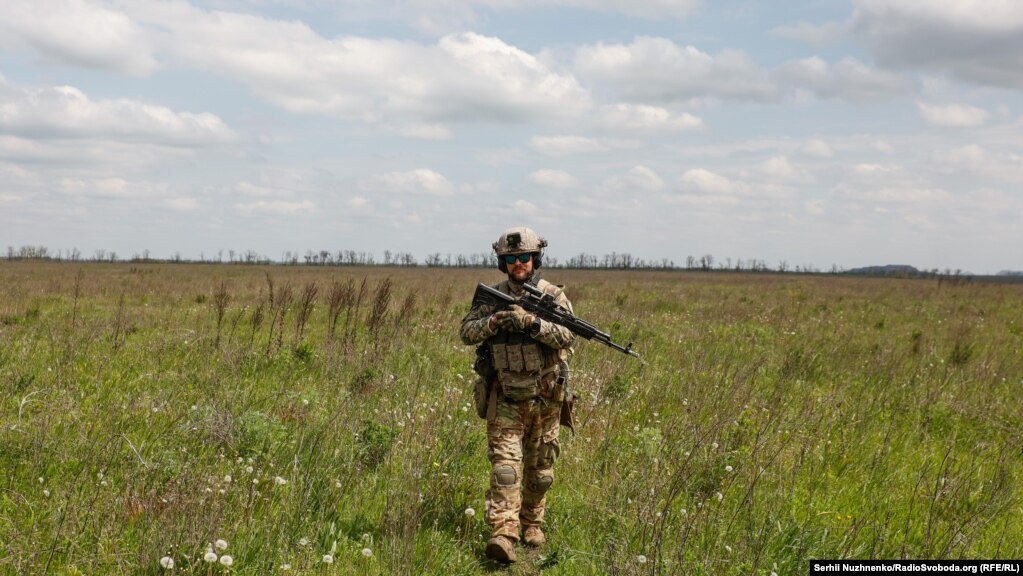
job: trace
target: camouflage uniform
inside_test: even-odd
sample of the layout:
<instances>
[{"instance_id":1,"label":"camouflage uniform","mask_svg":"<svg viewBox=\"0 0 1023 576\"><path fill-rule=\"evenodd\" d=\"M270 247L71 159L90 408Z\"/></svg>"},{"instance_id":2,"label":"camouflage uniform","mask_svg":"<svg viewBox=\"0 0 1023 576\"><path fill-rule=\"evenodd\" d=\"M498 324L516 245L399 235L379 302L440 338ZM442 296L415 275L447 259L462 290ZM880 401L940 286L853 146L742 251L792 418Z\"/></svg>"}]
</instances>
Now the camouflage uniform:
<instances>
[{"instance_id":1,"label":"camouflage uniform","mask_svg":"<svg viewBox=\"0 0 1023 576\"><path fill-rule=\"evenodd\" d=\"M543 522L546 500L545 495L554 480L553 466L560 452L559 435L559 419L565 392L559 369L562 362L569 359L574 334L567 329L541 320L539 332L531 335L519 331L502 336L501 330L490 331L489 318L496 311L484 304L471 309L461 323L460 336L465 344L490 346L497 356L494 362L498 374L492 385L487 415L488 455L492 468L486 502L486 520L492 527L494 536L502 535L518 542L520 530ZM539 362L534 360L527 370L516 371L517 346L522 346L528 357L534 345L540 350ZM540 279L536 287L555 296L555 302L571 311L571 303L560 288ZM516 297L523 295L522 284L507 279L493 288ZM502 357L507 351L510 362Z\"/></svg>"}]
</instances>

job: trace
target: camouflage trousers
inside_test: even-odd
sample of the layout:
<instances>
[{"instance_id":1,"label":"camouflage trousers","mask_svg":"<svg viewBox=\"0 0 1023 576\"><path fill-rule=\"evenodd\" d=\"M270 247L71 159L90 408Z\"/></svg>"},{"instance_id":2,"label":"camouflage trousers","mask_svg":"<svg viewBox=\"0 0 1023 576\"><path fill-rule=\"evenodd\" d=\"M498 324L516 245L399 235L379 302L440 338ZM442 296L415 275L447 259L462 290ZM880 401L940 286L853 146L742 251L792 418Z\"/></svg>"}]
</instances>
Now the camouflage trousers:
<instances>
[{"instance_id":1,"label":"camouflage trousers","mask_svg":"<svg viewBox=\"0 0 1023 576\"><path fill-rule=\"evenodd\" d=\"M520 528L541 524L544 518L546 495L554 480L553 466L560 453L559 435L561 402L539 399L534 401L510 402L499 399L488 415L488 455L492 468L486 502L486 520L492 527L494 536L503 535L519 541Z\"/></svg>"}]
</instances>

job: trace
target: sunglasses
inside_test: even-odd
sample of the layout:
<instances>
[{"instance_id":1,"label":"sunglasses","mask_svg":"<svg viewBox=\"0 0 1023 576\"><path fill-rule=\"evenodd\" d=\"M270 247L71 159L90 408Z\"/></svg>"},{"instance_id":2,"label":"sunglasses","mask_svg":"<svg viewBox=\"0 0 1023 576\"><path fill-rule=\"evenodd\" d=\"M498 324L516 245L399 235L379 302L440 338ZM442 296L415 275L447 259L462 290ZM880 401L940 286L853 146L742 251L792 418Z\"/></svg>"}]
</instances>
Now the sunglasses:
<instances>
[{"instance_id":1,"label":"sunglasses","mask_svg":"<svg viewBox=\"0 0 1023 576\"><path fill-rule=\"evenodd\" d=\"M512 264L516 262L516 260L521 263L526 263L532 258L532 254L528 253L523 254L515 255L504 255L503 259L506 264Z\"/></svg>"}]
</instances>

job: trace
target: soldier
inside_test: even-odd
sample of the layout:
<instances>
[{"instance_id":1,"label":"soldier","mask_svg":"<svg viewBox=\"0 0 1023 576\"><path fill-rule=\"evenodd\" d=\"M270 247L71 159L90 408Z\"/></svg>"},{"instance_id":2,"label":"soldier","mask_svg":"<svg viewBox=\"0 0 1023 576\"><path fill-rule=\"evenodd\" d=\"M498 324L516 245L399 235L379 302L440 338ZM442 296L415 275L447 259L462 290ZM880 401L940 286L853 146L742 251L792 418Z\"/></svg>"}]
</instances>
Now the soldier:
<instances>
[{"instance_id":1,"label":"soldier","mask_svg":"<svg viewBox=\"0 0 1023 576\"><path fill-rule=\"evenodd\" d=\"M546 495L554 480L553 465L560 452L559 436L561 408L566 394L567 365L574 334L566 328L540 319L515 305L499 312L486 305L477 305L470 310L461 323L460 336L465 345L479 345L477 367L488 387L485 397L489 460L492 467L486 501L486 521L492 526L492 536L485 547L487 557L502 563L515 562L515 544L521 536L527 546L541 546L546 540L541 525L544 518ZM508 278L493 288L518 298L524 292L523 285L528 282L554 297L556 302L571 312L571 305L561 288L539 278L536 272L541 267L546 241L529 228L516 226L505 231L493 245L498 258L498 267Z\"/></svg>"}]
</instances>

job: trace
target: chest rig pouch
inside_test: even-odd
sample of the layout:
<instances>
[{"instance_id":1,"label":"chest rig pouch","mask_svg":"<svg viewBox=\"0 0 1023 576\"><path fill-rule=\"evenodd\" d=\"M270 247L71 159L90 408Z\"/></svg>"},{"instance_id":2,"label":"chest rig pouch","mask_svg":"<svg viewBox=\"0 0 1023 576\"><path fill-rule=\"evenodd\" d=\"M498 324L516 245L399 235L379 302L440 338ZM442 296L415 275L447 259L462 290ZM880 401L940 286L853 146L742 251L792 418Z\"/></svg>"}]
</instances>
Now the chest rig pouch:
<instances>
[{"instance_id":1,"label":"chest rig pouch","mask_svg":"<svg viewBox=\"0 0 1023 576\"><path fill-rule=\"evenodd\" d=\"M526 333L501 331L487 341L494 369L496 370L502 394L507 400L518 401L530 399L540 396L542 380L550 372L551 367L557 367L557 355L554 350L534 339Z\"/></svg>"}]
</instances>

